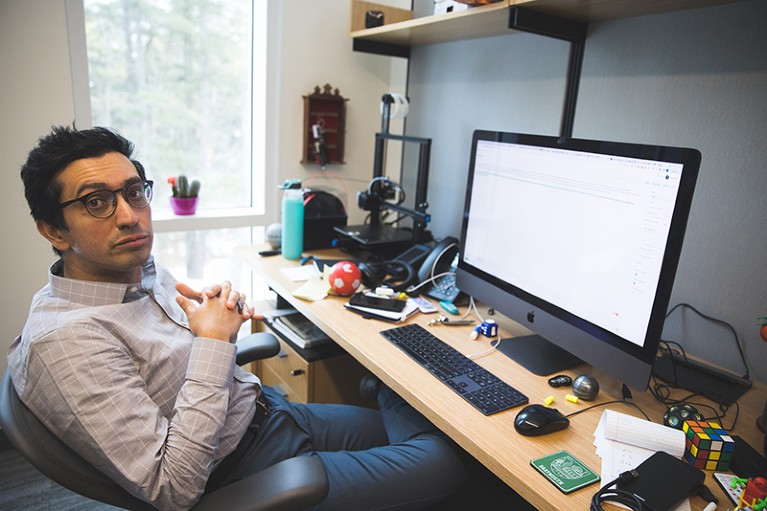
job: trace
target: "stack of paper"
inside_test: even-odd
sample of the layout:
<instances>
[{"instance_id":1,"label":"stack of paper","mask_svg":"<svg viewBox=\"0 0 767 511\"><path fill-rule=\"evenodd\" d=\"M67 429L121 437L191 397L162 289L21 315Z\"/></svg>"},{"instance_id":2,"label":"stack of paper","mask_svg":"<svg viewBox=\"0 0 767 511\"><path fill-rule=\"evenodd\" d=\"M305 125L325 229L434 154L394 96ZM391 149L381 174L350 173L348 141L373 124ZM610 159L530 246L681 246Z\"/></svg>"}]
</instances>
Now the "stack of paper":
<instances>
[{"instance_id":1,"label":"stack of paper","mask_svg":"<svg viewBox=\"0 0 767 511\"><path fill-rule=\"evenodd\" d=\"M595 438L594 444L597 448L597 453L602 459L601 474L602 484L606 484L614 480L623 472L634 469L653 454L658 451L664 451L673 456L679 458L683 457L685 446L685 434L679 430L611 410L605 410L594 434ZM687 511L691 509L689 500L685 500L675 511Z\"/></svg>"}]
</instances>

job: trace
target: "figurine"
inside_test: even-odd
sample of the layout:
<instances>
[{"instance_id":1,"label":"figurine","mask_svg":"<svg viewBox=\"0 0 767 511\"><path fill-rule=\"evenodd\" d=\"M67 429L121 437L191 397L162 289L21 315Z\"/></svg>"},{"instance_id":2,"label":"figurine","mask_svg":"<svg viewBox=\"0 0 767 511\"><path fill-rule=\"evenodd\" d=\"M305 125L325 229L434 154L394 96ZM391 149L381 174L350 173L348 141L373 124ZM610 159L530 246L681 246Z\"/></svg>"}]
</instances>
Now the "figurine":
<instances>
[{"instance_id":1,"label":"figurine","mask_svg":"<svg viewBox=\"0 0 767 511\"><path fill-rule=\"evenodd\" d=\"M734 478L731 483L732 487L742 489L737 505L733 510L746 510L761 511L767 508L767 479L760 477L748 478Z\"/></svg>"}]
</instances>

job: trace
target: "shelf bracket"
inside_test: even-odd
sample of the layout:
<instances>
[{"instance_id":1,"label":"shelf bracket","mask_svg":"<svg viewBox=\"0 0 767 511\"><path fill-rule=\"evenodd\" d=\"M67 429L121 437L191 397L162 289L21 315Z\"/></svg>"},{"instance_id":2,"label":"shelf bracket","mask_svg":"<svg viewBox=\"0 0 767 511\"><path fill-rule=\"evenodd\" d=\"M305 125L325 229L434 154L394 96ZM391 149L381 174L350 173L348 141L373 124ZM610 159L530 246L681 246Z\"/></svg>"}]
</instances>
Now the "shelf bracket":
<instances>
[{"instance_id":1,"label":"shelf bracket","mask_svg":"<svg viewBox=\"0 0 767 511\"><path fill-rule=\"evenodd\" d=\"M560 17L523 8L510 8L508 28L554 38L570 42L570 51L568 64L566 90L560 130L560 136L568 138L572 137L575 113L587 32L588 24L584 22L579 22Z\"/></svg>"},{"instance_id":2,"label":"shelf bracket","mask_svg":"<svg viewBox=\"0 0 767 511\"><path fill-rule=\"evenodd\" d=\"M369 53L387 56L409 58L410 56L410 48L407 46L398 45L387 43L383 43L375 41L371 41L360 39L353 39L353 51Z\"/></svg>"}]
</instances>

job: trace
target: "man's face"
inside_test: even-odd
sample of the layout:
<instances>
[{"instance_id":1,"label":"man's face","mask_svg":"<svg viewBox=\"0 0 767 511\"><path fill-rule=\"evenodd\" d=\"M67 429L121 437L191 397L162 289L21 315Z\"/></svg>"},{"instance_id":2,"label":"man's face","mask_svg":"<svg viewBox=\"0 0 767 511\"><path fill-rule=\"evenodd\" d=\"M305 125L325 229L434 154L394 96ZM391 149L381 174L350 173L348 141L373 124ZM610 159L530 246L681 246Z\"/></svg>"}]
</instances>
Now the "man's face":
<instances>
[{"instance_id":1,"label":"man's face","mask_svg":"<svg viewBox=\"0 0 767 511\"><path fill-rule=\"evenodd\" d=\"M153 239L150 205L143 209L136 209L126 202L122 194L118 192L115 212L107 218L95 218L86 209L84 204L78 202L62 209L66 229L57 229L39 221L38 230L64 255L64 275L68 278L83 280L129 283L139 281L141 276L141 266L150 257ZM65 202L98 190L116 190L140 178L133 164L124 155L115 152L99 157L82 159L69 164L56 178L63 188L58 202Z\"/></svg>"}]
</instances>

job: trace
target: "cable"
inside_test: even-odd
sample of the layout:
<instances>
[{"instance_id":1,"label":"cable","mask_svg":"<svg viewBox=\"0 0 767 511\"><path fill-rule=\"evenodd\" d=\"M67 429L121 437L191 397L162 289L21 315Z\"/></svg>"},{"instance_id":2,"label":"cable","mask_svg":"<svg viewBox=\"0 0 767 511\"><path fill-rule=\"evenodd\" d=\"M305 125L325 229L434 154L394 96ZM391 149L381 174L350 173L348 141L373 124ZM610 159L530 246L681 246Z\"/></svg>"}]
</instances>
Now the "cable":
<instances>
[{"instance_id":1,"label":"cable","mask_svg":"<svg viewBox=\"0 0 767 511\"><path fill-rule=\"evenodd\" d=\"M644 410L632 401L620 400L613 400L607 402L595 404L585 408L580 409L571 413L565 416L568 418L593 409L596 408L612 404L617 404L619 403L626 404L633 407L639 411L648 421L652 422L652 421Z\"/></svg>"},{"instance_id":2,"label":"cable","mask_svg":"<svg viewBox=\"0 0 767 511\"><path fill-rule=\"evenodd\" d=\"M449 275L454 275L454 272L450 271L441 273L428 278L418 284L407 289L405 293L410 293L418 289L427 284L431 283L437 279Z\"/></svg>"},{"instance_id":3,"label":"cable","mask_svg":"<svg viewBox=\"0 0 767 511\"><path fill-rule=\"evenodd\" d=\"M696 489L693 494L700 497L709 504L704 508L704 511L714 511L719 503L719 499L715 496L713 494L707 486L702 482Z\"/></svg>"},{"instance_id":4,"label":"cable","mask_svg":"<svg viewBox=\"0 0 767 511\"><path fill-rule=\"evenodd\" d=\"M666 320L678 307L687 307L701 317L705 319L725 327L730 330L733 335L741 359L746 372L743 378L746 379L750 379L750 371L737 333L733 326L725 321L705 314L696 309L695 307L687 303L681 302L670 309L666 315Z\"/></svg>"},{"instance_id":5,"label":"cable","mask_svg":"<svg viewBox=\"0 0 767 511\"><path fill-rule=\"evenodd\" d=\"M618 488L617 485L621 483L628 483L639 477L639 473L635 469L621 473L616 479L605 485L597 492L593 495L590 507L590 511L603 511L602 503L609 502L624 506L632 511L645 511L644 503L642 499L633 493ZM708 503L703 511L714 511L719 501L712 493L706 485L701 482L695 489L692 494L700 497ZM617 487L611 490L612 485Z\"/></svg>"},{"instance_id":6,"label":"cable","mask_svg":"<svg viewBox=\"0 0 767 511\"><path fill-rule=\"evenodd\" d=\"M491 344L491 345L488 349L475 353L468 355L467 354L467 358L472 359L472 360L491 353L496 350L497 346L501 343L501 339L500 335L498 335L495 340Z\"/></svg>"},{"instance_id":7,"label":"cable","mask_svg":"<svg viewBox=\"0 0 767 511\"><path fill-rule=\"evenodd\" d=\"M607 502L615 503L624 506L632 511L644 511L643 502L635 494L616 488L611 490L611 487L621 483L630 482L638 477L638 473L635 469L621 473L617 478L605 485L598 491L594 495L591 500L590 511L603 511L602 503Z\"/></svg>"},{"instance_id":8,"label":"cable","mask_svg":"<svg viewBox=\"0 0 767 511\"><path fill-rule=\"evenodd\" d=\"M733 403L735 407L735 415L731 426L725 427L723 421L732 405L726 405L718 402L718 410L710 404L694 401L694 398L701 397L708 399L696 393L692 392L680 398L671 398L673 386L662 382L653 376L649 390L655 399L668 407L678 404L689 404L699 408L707 408L712 412L717 423L721 425L726 431L731 431L736 427L739 416L739 403L736 401ZM665 351L670 353L673 352L671 345L676 346L676 353L681 356L683 361L687 362L687 356L684 349L678 342L672 341L662 341L665 346ZM672 364L672 370L676 371L676 366ZM713 417L704 417L704 420L709 420Z\"/></svg>"},{"instance_id":9,"label":"cable","mask_svg":"<svg viewBox=\"0 0 767 511\"><path fill-rule=\"evenodd\" d=\"M484 320L476 306L473 296L469 296L469 306L466 313L462 317L463 320L465 318L473 311L477 317L480 323L485 321Z\"/></svg>"},{"instance_id":10,"label":"cable","mask_svg":"<svg viewBox=\"0 0 767 511\"><path fill-rule=\"evenodd\" d=\"M434 260L430 270L430 274L432 278L434 278L434 274L436 270L438 264L441 259L446 252L452 248L458 245L455 243L451 243L442 249ZM439 288L439 283L434 282L435 287Z\"/></svg>"}]
</instances>

